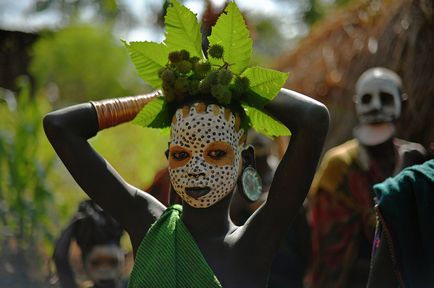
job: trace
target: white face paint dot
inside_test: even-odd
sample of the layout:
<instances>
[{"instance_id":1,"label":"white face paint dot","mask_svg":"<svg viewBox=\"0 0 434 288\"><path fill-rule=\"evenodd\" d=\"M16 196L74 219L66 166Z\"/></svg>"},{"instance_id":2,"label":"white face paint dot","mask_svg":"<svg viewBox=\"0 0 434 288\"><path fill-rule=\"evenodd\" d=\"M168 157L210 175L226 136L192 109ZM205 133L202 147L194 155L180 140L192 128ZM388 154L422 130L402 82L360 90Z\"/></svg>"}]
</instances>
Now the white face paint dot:
<instances>
[{"instance_id":1,"label":"white face paint dot","mask_svg":"<svg viewBox=\"0 0 434 288\"><path fill-rule=\"evenodd\" d=\"M169 171L172 185L179 196L192 207L201 208L206 208L218 202L234 190L238 177L240 166L242 145L238 144L245 131L236 129L236 118L232 113L228 114L227 109L213 104L206 106L202 103L197 103L188 109L178 109L175 114L176 120L172 122L171 141L169 152Z\"/></svg>"}]
</instances>

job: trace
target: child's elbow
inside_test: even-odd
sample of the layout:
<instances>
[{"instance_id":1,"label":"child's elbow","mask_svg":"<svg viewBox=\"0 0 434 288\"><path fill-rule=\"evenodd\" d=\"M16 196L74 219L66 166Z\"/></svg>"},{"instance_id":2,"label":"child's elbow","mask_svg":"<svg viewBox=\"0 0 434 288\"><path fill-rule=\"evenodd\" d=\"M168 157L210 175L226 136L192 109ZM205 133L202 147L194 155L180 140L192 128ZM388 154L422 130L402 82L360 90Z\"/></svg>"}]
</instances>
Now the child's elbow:
<instances>
[{"instance_id":1,"label":"child's elbow","mask_svg":"<svg viewBox=\"0 0 434 288\"><path fill-rule=\"evenodd\" d=\"M50 138L54 135L58 134L62 129L63 126L60 118L55 112L51 112L44 116L43 121L43 126L45 133L46 134L48 138Z\"/></svg>"},{"instance_id":2,"label":"child's elbow","mask_svg":"<svg viewBox=\"0 0 434 288\"><path fill-rule=\"evenodd\" d=\"M328 110L326 106L320 102L316 102L310 109L309 113L307 113L308 117L307 116L309 122L308 124L311 128L315 130L315 133L326 135L329 129L330 121L330 115Z\"/></svg>"}]
</instances>

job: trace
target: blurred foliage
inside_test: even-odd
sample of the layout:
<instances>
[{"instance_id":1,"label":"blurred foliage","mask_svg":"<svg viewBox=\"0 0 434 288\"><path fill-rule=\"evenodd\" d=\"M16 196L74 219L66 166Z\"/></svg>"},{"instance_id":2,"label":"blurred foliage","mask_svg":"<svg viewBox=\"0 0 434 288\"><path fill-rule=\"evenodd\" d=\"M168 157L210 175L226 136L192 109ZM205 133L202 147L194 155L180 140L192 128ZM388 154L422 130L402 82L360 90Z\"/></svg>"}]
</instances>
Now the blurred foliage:
<instances>
[{"instance_id":1,"label":"blurred foliage","mask_svg":"<svg viewBox=\"0 0 434 288\"><path fill-rule=\"evenodd\" d=\"M119 97L138 92L144 85L140 85L138 77L129 60L126 49L120 46L120 41L114 39L110 31L103 27L81 24L67 27L53 34L46 34L33 45L33 59L30 66L30 70L37 82L38 88L52 88L47 91L51 100L60 101L60 103L74 103L105 98Z\"/></svg>"},{"instance_id":2,"label":"blurred foliage","mask_svg":"<svg viewBox=\"0 0 434 288\"><path fill-rule=\"evenodd\" d=\"M44 11L51 8L55 8L60 10L63 14L68 15L75 14L81 8L92 6L96 6L99 12L106 17L111 17L115 16L118 12L116 0L37 0L35 3L35 10L39 12Z\"/></svg>"},{"instance_id":3,"label":"blurred foliage","mask_svg":"<svg viewBox=\"0 0 434 288\"><path fill-rule=\"evenodd\" d=\"M324 18L327 13L336 9L337 8L342 7L348 4L354 0L332 0L334 1L328 0L291 0L294 4L298 6L298 9L302 19L309 27L319 22ZM284 0L276 0L279 1L286 1Z\"/></svg>"},{"instance_id":4,"label":"blurred foliage","mask_svg":"<svg viewBox=\"0 0 434 288\"><path fill-rule=\"evenodd\" d=\"M87 197L75 182L54 152L42 130L42 117L52 109L44 93L40 93L34 97L29 96L30 87L23 79L21 93L16 96L0 91L0 264L0 287L31 287L39 287L37 283L44 282L49 272L49 263L55 239L70 220L71 215L76 211L79 201ZM101 132L89 142L107 159L129 183L143 189L150 185L156 171L167 165L164 152L167 148L168 138L157 131L129 124L126 124Z\"/></svg>"},{"instance_id":5,"label":"blurred foliage","mask_svg":"<svg viewBox=\"0 0 434 288\"><path fill-rule=\"evenodd\" d=\"M53 233L58 217L56 209L52 209L53 193L48 184L47 178L52 169L54 161L54 154L46 158L39 153L41 148L40 141L43 136L41 128L41 117L47 110L47 102L43 103L30 98L29 87L26 79L21 78L21 90L16 109L12 112L4 102L0 102L0 211L0 256L3 264L7 263L11 266L13 271L25 273L19 277L27 277L26 272L29 266L36 267L41 264L42 258L40 253L47 244L53 242Z\"/></svg>"},{"instance_id":6,"label":"blurred foliage","mask_svg":"<svg viewBox=\"0 0 434 288\"><path fill-rule=\"evenodd\" d=\"M46 182L47 175L52 167L54 156L47 159L42 159L38 155L39 145L41 136L41 119L43 114L40 104L29 97L29 86L24 79L22 84L16 110L10 113L5 112L6 105L2 105L2 126L0 137L0 161L1 165L0 198L2 210L10 212L1 214L3 223L17 231L17 239L24 239L31 238L35 228L46 235L50 235L46 229L51 225L45 225L47 207L45 206L51 199L51 192L48 188Z\"/></svg>"},{"instance_id":7,"label":"blurred foliage","mask_svg":"<svg viewBox=\"0 0 434 288\"><path fill-rule=\"evenodd\" d=\"M283 50L286 43L282 39L284 38L279 28L279 23L275 19L269 18L257 18L254 24L254 31L255 37L253 42L255 54L252 61L269 62L268 59L275 57ZM265 57L265 59L254 59L261 56Z\"/></svg>"},{"instance_id":8,"label":"blurred foliage","mask_svg":"<svg viewBox=\"0 0 434 288\"><path fill-rule=\"evenodd\" d=\"M138 20L134 16L126 7L115 0L36 0L33 7L33 12L39 13L37 12L55 11L61 14L63 25L68 25L78 23L83 14L91 14L92 20L95 24L95 22L107 24L111 27L118 25L130 27L138 24Z\"/></svg>"},{"instance_id":9,"label":"blurred foliage","mask_svg":"<svg viewBox=\"0 0 434 288\"><path fill-rule=\"evenodd\" d=\"M304 20L308 25L312 25L317 22L321 20L324 16L324 8L323 6L319 0L307 0L309 8L304 12L303 16Z\"/></svg>"},{"instance_id":10,"label":"blurred foliage","mask_svg":"<svg viewBox=\"0 0 434 288\"><path fill-rule=\"evenodd\" d=\"M96 137L92 138L90 142L95 149L104 156L109 163L115 168L126 181L141 189L145 189L151 184L156 171L163 168L167 163L164 153L168 146L169 138L159 130L148 128L144 128L140 126L128 123L99 132Z\"/></svg>"}]
</instances>

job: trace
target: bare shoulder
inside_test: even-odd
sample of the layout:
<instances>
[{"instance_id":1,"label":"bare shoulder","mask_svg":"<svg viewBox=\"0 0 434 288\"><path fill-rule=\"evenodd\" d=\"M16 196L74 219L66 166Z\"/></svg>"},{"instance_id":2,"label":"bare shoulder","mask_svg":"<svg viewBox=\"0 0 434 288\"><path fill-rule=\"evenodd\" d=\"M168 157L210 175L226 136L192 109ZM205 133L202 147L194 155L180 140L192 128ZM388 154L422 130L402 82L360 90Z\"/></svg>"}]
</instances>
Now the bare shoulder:
<instances>
[{"instance_id":1,"label":"bare shoulder","mask_svg":"<svg viewBox=\"0 0 434 288\"><path fill-rule=\"evenodd\" d=\"M138 251L137 250L143 238L153 223L158 220L163 213L167 209L164 205L151 195L135 187L130 186L134 200L132 203L134 207L126 207L126 213L133 213L136 215L131 215L130 219L135 219L135 225L131 225L128 231L134 251Z\"/></svg>"},{"instance_id":2,"label":"bare shoulder","mask_svg":"<svg viewBox=\"0 0 434 288\"><path fill-rule=\"evenodd\" d=\"M159 201L154 197L148 193L141 190L135 187L131 186L134 190L134 198L137 205L135 206L137 207L142 211L147 211L150 215L150 220L152 223L158 219L166 209L167 207L165 206Z\"/></svg>"},{"instance_id":3,"label":"bare shoulder","mask_svg":"<svg viewBox=\"0 0 434 288\"><path fill-rule=\"evenodd\" d=\"M414 142L412 142L397 138L395 141L395 142L399 148L400 151L405 152L413 152L418 153L424 156L427 154L426 150L421 144Z\"/></svg>"}]
</instances>

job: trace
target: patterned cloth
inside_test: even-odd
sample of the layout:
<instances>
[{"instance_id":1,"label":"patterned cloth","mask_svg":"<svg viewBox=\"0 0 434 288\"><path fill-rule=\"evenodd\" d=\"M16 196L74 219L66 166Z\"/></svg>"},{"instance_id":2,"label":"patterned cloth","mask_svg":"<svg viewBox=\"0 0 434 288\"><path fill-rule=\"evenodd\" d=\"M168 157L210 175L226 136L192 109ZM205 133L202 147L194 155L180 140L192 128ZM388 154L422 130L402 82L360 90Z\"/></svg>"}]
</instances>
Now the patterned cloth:
<instances>
[{"instance_id":1,"label":"patterned cloth","mask_svg":"<svg viewBox=\"0 0 434 288\"><path fill-rule=\"evenodd\" d=\"M373 185L386 180L374 159L369 158L365 149L354 139L332 149L326 153L313 182L311 191L309 195L309 210L312 232L312 265L310 274L307 278L308 284L313 287L365 287L368 279L371 250L376 222L375 218ZM396 162L395 173L401 169L404 153L412 143L399 140L395 142Z\"/></svg>"},{"instance_id":2,"label":"patterned cloth","mask_svg":"<svg viewBox=\"0 0 434 288\"><path fill-rule=\"evenodd\" d=\"M138 249L135 260L128 287L140 288L145 287L160 288L167 288L178 287L182 288L193 287L221 287L220 283L207 263L193 238L180 218L182 211L182 206L178 205L174 205L165 211L158 221L154 223L143 239Z\"/></svg>"},{"instance_id":3,"label":"patterned cloth","mask_svg":"<svg viewBox=\"0 0 434 288\"><path fill-rule=\"evenodd\" d=\"M392 260L395 266L396 277L399 281L401 287L434 287L434 226L433 222L434 216L434 159L426 162L422 165L416 165L404 170L394 178L390 178L380 184L375 185L374 189L378 200L376 207L379 220L376 234L381 236L381 231L385 232L387 242L389 250L392 254ZM375 254L380 242L376 239L373 251Z\"/></svg>"}]
</instances>

